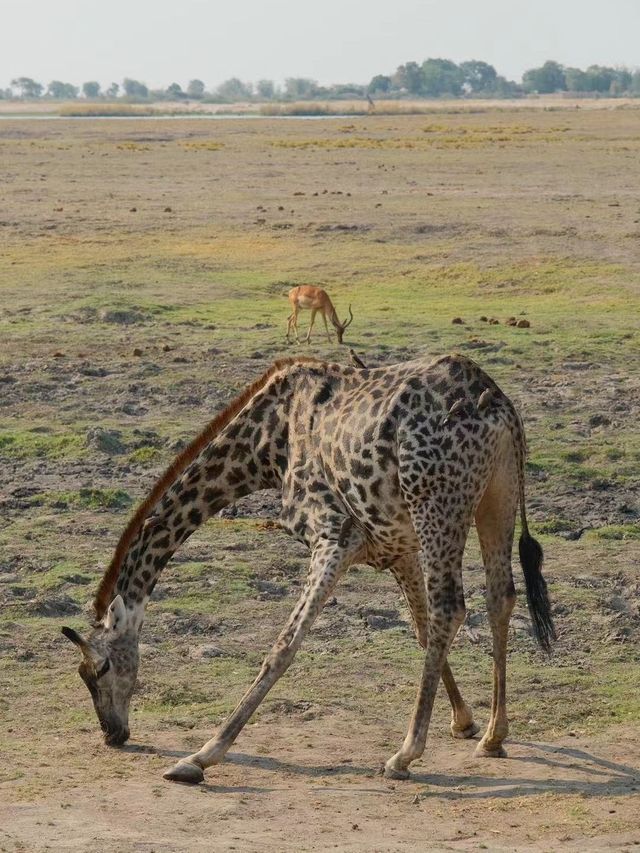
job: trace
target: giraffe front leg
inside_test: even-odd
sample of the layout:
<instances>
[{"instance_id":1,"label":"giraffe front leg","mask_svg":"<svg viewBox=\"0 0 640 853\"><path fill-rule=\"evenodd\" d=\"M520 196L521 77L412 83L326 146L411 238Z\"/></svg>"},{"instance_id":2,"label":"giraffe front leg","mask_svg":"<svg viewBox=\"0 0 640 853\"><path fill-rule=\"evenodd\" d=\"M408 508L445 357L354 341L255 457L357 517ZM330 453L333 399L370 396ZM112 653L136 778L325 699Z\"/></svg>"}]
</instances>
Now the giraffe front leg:
<instances>
[{"instance_id":1,"label":"giraffe front leg","mask_svg":"<svg viewBox=\"0 0 640 853\"><path fill-rule=\"evenodd\" d=\"M361 543L354 534L346 544L333 541L322 542L314 548L307 584L285 627L271 651L267 656L256 679L214 738L209 741L197 752L181 760L164 774L164 778L174 781L196 784L204 780L204 768L222 762L226 753L267 693L290 665L304 637L319 614L340 577L348 567L361 547Z\"/></svg>"}]
</instances>

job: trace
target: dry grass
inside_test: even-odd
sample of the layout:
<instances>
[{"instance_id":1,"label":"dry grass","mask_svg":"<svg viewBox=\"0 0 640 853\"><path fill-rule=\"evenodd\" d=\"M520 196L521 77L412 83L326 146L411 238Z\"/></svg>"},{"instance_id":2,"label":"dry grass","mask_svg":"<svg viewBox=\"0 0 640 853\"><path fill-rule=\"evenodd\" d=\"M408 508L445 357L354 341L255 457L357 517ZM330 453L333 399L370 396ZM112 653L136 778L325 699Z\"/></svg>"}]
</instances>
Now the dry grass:
<instances>
[{"instance_id":1,"label":"dry grass","mask_svg":"<svg viewBox=\"0 0 640 853\"><path fill-rule=\"evenodd\" d=\"M67 117L141 117L163 115L163 110L153 105L117 103L105 103L93 102L91 103L70 103L58 105L57 112L60 116Z\"/></svg>"},{"instance_id":2,"label":"dry grass","mask_svg":"<svg viewBox=\"0 0 640 853\"><path fill-rule=\"evenodd\" d=\"M89 830L128 850L132 843L211 851L211 820L215 818L218 849L254 848L257 836L277 850L310 846L373 849L393 826L391 845L424 847L424 825L434 826L434 844L463 846L461 827L474 845L513 848L530 843L558 850L569 828L576 849L622 845L614 830L635 839L638 748L638 502L640 393L638 205L633 189L640 181L640 144L635 110L541 110L516 117L503 110L437 116L373 116L315 120L0 122L0 149L5 177L0 274L0 603L2 800L0 823L14 834L3 846L37 849L42 837L60 849L95 849L96 838L77 841ZM75 675L75 653L59 634L60 624L85 625L83 610L125 523L128 503L141 497L178 448L277 356L301 352L346 361L346 350L315 336L310 347L285 347L286 290L305 281L327 287L341 316L352 302L355 319L346 342L371 364L459 349L480 362L518 403L527 427L530 449L527 491L531 527L542 537L560 639L553 658L542 657L532 646L522 594L509 640L510 762L474 763L471 744L448 740L448 708L440 695L419 782L392 788L375 777L375 767L401 742L422 662L394 578L362 568L349 573L292 667L238 742L239 757L209 774L210 787L199 792L153 785L173 752L196 748L247 687L300 590L307 559L302 548L254 519L214 520L198 531L163 574L145 621L141 689L135 698L132 752L103 750L88 695ZM465 560L465 594L472 621L456 640L451 663L480 722L487 722L491 653L478 544L472 536ZM369 608L398 615L395 627L373 631L361 615ZM107 452L90 441L96 427L115 432L116 451ZM192 655L206 641L223 647L224 656L201 662ZM505 805L510 821L487 827L486 814ZM508 316L529 318L529 330L505 325ZM263 598L264 583L275 583L283 597ZM102 815L118 812L118 826L105 824ZM33 773L32 755L47 756Z\"/></svg>"}]
</instances>

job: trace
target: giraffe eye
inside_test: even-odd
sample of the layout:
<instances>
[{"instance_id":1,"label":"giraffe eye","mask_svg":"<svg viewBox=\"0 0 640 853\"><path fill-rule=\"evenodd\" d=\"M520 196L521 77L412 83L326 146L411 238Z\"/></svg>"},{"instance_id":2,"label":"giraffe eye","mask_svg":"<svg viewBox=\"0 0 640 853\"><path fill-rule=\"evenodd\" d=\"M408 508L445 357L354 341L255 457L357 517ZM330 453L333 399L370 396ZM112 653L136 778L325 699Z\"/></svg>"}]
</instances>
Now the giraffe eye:
<instances>
[{"instance_id":1,"label":"giraffe eye","mask_svg":"<svg viewBox=\"0 0 640 853\"><path fill-rule=\"evenodd\" d=\"M110 667L110 660L111 659L107 658L104 663L100 670L96 674L96 680L101 678L103 676L109 671Z\"/></svg>"}]
</instances>

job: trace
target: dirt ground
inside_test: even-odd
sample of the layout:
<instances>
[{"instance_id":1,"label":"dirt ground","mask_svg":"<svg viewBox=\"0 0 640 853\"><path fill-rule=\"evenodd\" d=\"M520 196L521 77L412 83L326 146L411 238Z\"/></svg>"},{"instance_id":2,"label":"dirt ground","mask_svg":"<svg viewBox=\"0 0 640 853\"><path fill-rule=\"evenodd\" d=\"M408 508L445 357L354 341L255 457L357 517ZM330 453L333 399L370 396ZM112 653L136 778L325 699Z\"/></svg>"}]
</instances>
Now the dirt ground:
<instances>
[{"instance_id":1,"label":"dirt ground","mask_svg":"<svg viewBox=\"0 0 640 853\"><path fill-rule=\"evenodd\" d=\"M0 151L5 173L0 224L0 851L367 850L633 850L640 844L640 434L640 342L638 300L640 265L640 109L617 103L586 109L443 111L441 115L318 120L0 120ZM196 789L163 782L162 770L206 741L249 685L303 584L307 554L276 527L278 495L263 492L233 506L199 530L165 569L146 614L130 744L118 751L104 746L63 625L86 629L92 594L131 509L175 454L235 393L280 355L304 352L345 362L348 352L316 334L310 347L285 346L286 290L305 281L327 287L342 317L351 303L355 319L344 340L372 365L458 349L477 360L521 407L529 439L527 502L534 532L542 540L559 639L550 658L535 649L522 594L512 622L508 667L510 734L507 759L475 760L473 742L450 739L446 695L438 695L426 751L408 783L383 780L379 769L403 739L422 662L394 579L361 566L350 570L295 660L222 764ZM466 622L453 646L450 662L480 725L486 724L490 700L490 635L484 610L484 575L474 534L465 559ZM509 317L531 321L526 330L507 324Z\"/></svg>"},{"instance_id":2,"label":"dirt ground","mask_svg":"<svg viewBox=\"0 0 640 853\"><path fill-rule=\"evenodd\" d=\"M565 738L553 743L512 741L509 758L490 764L472 757L472 744L436 738L409 783L393 783L382 778L378 766L380 743L389 729L383 725L361 727L351 714L306 721L294 713L294 721L270 720L251 727L243 734L241 747L197 789L159 781L158 771L186 749L192 738L205 738L207 730L192 730L188 741L173 734L153 737L153 746L136 742L114 761L101 762L103 751L84 737L73 748L86 749L84 767L57 783L39 800L0 805L2 849L7 850L131 851L222 850L333 850L364 851L427 850L632 850L640 844L637 809L640 781L637 730L613 730L605 741ZM56 739L43 764L51 777L60 775L70 743Z\"/></svg>"}]
</instances>

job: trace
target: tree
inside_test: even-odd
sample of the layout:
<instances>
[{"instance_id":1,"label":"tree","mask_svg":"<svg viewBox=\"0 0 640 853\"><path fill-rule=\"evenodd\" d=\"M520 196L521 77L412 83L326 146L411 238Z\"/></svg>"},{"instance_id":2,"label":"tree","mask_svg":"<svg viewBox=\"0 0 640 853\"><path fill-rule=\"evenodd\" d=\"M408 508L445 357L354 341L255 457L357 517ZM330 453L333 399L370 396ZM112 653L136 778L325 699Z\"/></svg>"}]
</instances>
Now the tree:
<instances>
[{"instance_id":1,"label":"tree","mask_svg":"<svg viewBox=\"0 0 640 853\"><path fill-rule=\"evenodd\" d=\"M180 85L174 82L168 86L165 93L167 97L175 100L187 97Z\"/></svg>"},{"instance_id":2,"label":"tree","mask_svg":"<svg viewBox=\"0 0 640 853\"><path fill-rule=\"evenodd\" d=\"M294 100L307 99L312 97L316 94L318 87L317 81L307 78L287 78L285 81L285 97Z\"/></svg>"},{"instance_id":3,"label":"tree","mask_svg":"<svg viewBox=\"0 0 640 853\"><path fill-rule=\"evenodd\" d=\"M500 75L498 75L492 87L487 93L494 97L505 98L509 98L521 96L523 94L522 87Z\"/></svg>"},{"instance_id":4,"label":"tree","mask_svg":"<svg viewBox=\"0 0 640 853\"><path fill-rule=\"evenodd\" d=\"M403 89L412 94L418 95L422 92L423 84L423 77L421 67L415 62L409 62L398 67L392 79L394 86L399 89Z\"/></svg>"},{"instance_id":5,"label":"tree","mask_svg":"<svg viewBox=\"0 0 640 853\"><path fill-rule=\"evenodd\" d=\"M571 92L583 92L588 91L588 81L587 76L584 71L578 68L569 67L564 70L566 89Z\"/></svg>"},{"instance_id":6,"label":"tree","mask_svg":"<svg viewBox=\"0 0 640 853\"><path fill-rule=\"evenodd\" d=\"M616 78L616 72L614 68L592 65L587 68L585 74L588 91L599 92L605 93L610 91L612 84Z\"/></svg>"},{"instance_id":7,"label":"tree","mask_svg":"<svg viewBox=\"0 0 640 853\"><path fill-rule=\"evenodd\" d=\"M491 91L495 85L498 76L495 68L484 61L472 60L461 63L459 67L463 77L463 85L468 88L471 92L475 93Z\"/></svg>"},{"instance_id":8,"label":"tree","mask_svg":"<svg viewBox=\"0 0 640 853\"><path fill-rule=\"evenodd\" d=\"M200 79L194 79L189 81L187 88L187 95L191 98L198 99L203 97L205 92L205 84Z\"/></svg>"},{"instance_id":9,"label":"tree","mask_svg":"<svg viewBox=\"0 0 640 853\"><path fill-rule=\"evenodd\" d=\"M79 91L77 87L72 84L56 80L50 82L47 88L47 96L59 100L64 100L75 99L78 95Z\"/></svg>"},{"instance_id":10,"label":"tree","mask_svg":"<svg viewBox=\"0 0 640 853\"><path fill-rule=\"evenodd\" d=\"M100 84L95 81L91 81L83 83L82 87L83 95L87 98L96 98L100 96Z\"/></svg>"},{"instance_id":11,"label":"tree","mask_svg":"<svg viewBox=\"0 0 640 853\"><path fill-rule=\"evenodd\" d=\"M215 94L219 98L226 101L235 101L246 100L252 97L252 93L251 84L246 84L237 78L231 78L225 81L217 87Z\"/></svg>"},{"instance_id":12,"label":"tree","mask_svg":"<svg viewBox=\"0 0 640 853\"><path fill-rule=\"evenodd\" d=\"M272 100L275 94L275 86L273 81L268 79L261 79L256 85L256 92L259 97L266 100Z\"/></svg>"},{"instance_id":13,"label":"tree","mask_svg":"<svg viewBox=\"0 0 640 853\"><path fill-rule=\"evenodd\" d=\"M123 79L123 88L126 96L137 98L148 98L149 91L146 85L136 80L128 78Z\"/></svg>"},{"instance_id":14,"label":"tree","mask_svg":"<svg viewBox=\"0 0 640 853\"><path fill-rule=\"evenodd\" d=\"M392 81L391 77L383 75L376 75L371 80L367 88L368 94L385 94L389 93L392 87Z\"/></svg>"},{"instance_id":15,"label":"tree","mask_svg":"<svg viewBox=\"0 0 640 853\"><path fill-rule=\"evenodd\" d=\"M344 99L351 98L360 98L365 97L366 91L366 87L358 84L348 83L350 84L336 84L328 88L323 90L323 94L326 93L326 96L331 99L336 99L340 98Z\"/></svg>"},{"instance_id":16,"label":"tree","mask_svg":"<svg viewBox=\"0 0 640 853\"><path fill-rule=\"evenodd\" d=\"M118 96L120 87L119 84L114 82L107 89L105 93L107 97L112 98L117 98Z\"/></svg>"},{"instance_id":17,"label":"tree","mask_svg":"<svg viewBox=\"0 0 640 853\"><path fill-rule=\"evenodd\" d=\"M20 89L20 97L25 98L39 98L42 94L44 89L43 85L28 77L19 77L11 80L11 86Z\"/></svg>"},{"instance_id":18,"label":"tree","mask_svg":"<svg viewBox=\"0 0 640 853\"><path fill-rule=\"evenodd\" d=\"M618 94L629 91L632 80L632 74L627 68L617 68L615 71L615 78L611 85L611 93Z\"/></svg>"},{"instance_id":19,"label":"tree","mask_svg":"<svg viewBox=\"0 0 640 853\"><path fill-rule=\"evenodd\" d=\"M462 94L462 87L464 80L464 75L460 67L450 60L442 59L427 59L422 65L422 90L424 94L432 96L450 95L457 96Z\"/></svg>"},{"instance_id":20,"label":"tree","mask_svg":"<svg viewBox=\"0 0 640 853\"><path fill-rule=\"evenodd\" d=\"M552 61L546 61L542 67L527 70L523 75L523 86L526 91L532 93L547 94L566 90L566 84L563 67L559 63Z\"/></svg>"}]
</instances>

